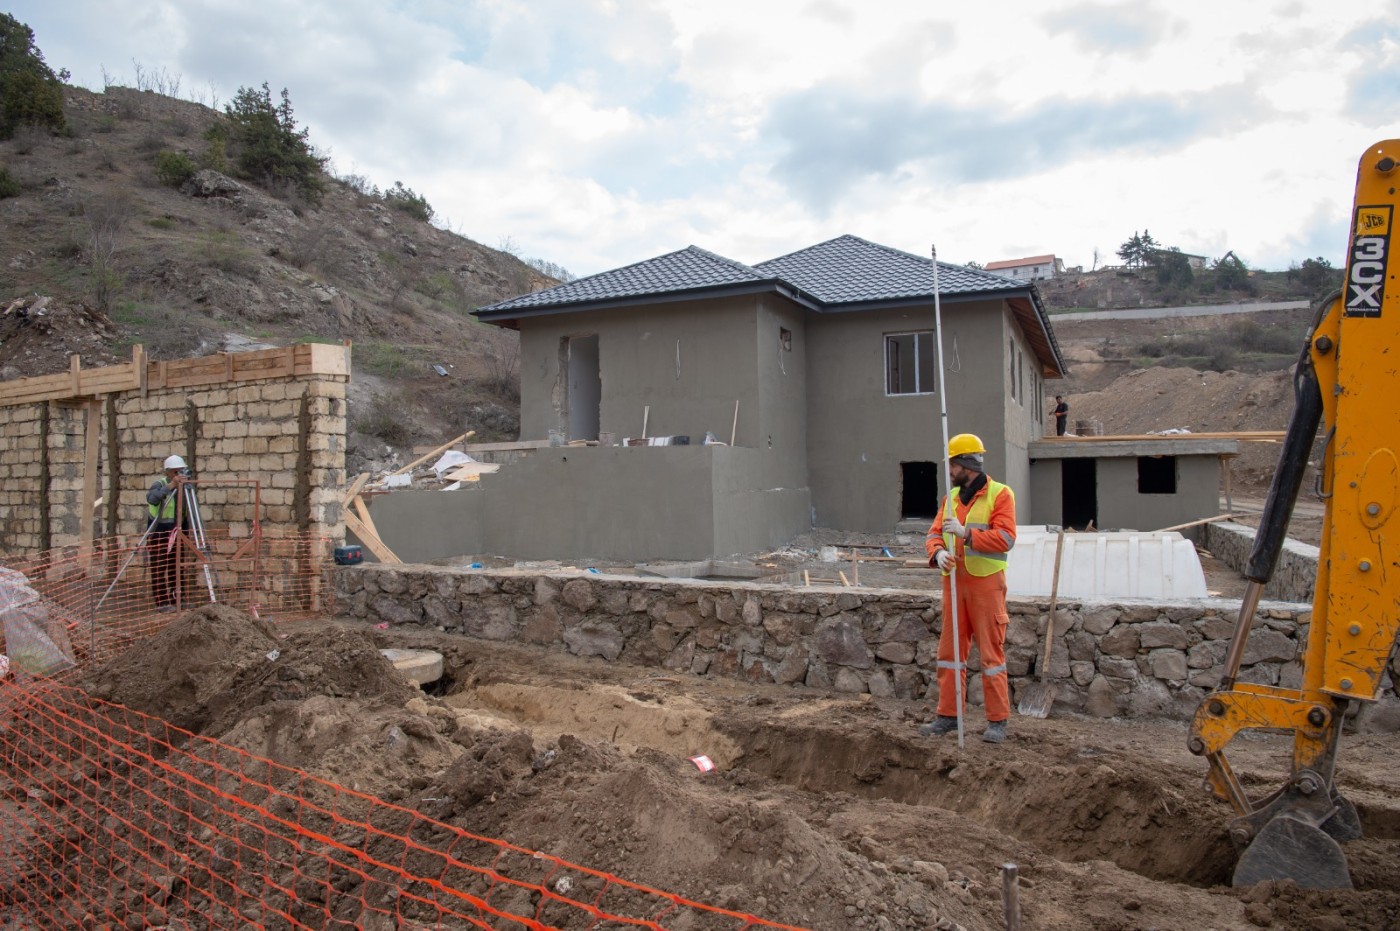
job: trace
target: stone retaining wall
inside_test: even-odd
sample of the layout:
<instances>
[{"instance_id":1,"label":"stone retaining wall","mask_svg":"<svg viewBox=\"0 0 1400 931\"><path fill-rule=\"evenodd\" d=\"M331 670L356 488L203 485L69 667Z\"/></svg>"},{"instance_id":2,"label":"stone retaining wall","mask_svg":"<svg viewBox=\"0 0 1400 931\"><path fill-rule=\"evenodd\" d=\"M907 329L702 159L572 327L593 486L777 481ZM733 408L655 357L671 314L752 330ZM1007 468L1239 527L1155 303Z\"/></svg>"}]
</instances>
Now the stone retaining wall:
<instances>
[{"instance_id":1,"label":"stone retaining wall","mask_svg":"<svg viewBox=\"0 0 1400 931\"><path fill-rule=\"evenodd\" d=\"M1312 603L1320 550L1316 547L1287 538L1282 549L1273 575L1264 588L1264 596L1284 601ZM1203 546L1222 561L1242 573L1253 549L1255 538L1254 528L1228 521L1204 525Z\"/></svg>"},{"instance_id":2,"label":"stone retaining wall","mask_svg":"<svg viewBox=\"0 0 1400 931\"><path fill-rule=\"evenodd\" d=\"M549 573L367 565L337 571L333 584L348 614L370 622L422 626L488 639L530 643L557 650L685 672L905 698L935 696L934 670L941 611L927 593L882 589L793 589L763 584L642 579L571 571ZM1096 715L1189 717L1204 694L1217 683L1239 605L1231 602L1135 603L1114 604L1070 601L1060 603L1050 675L1059 688L1056 707ZM1259 608L1244 659L1241 681L1296 686L1300 681L1299 646L1305 639L1311 611L1305 606L1274 603ZM1047 600L1011 602L1006 655L1014 694L1031 680L1042 651ZM981 704L981 682L974 648L968 692L971 703Z\"/></svg>"}]
</instances>

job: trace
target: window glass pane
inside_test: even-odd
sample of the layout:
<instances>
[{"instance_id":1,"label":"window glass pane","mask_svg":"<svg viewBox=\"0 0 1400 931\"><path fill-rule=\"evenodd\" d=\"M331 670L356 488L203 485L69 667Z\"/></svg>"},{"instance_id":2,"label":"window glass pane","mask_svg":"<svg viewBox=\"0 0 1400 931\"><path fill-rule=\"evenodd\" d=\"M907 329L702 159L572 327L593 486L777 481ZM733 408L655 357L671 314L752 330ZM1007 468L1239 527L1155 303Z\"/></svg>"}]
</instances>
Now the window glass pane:
<instances>
[{"instance_id":1,"label":"window glass pane","mask_svg":"<svg viewBox=\"0 0 1400 931\"><path fill-rule=\"evenodd\" d=\"M925 393L934 393L937 389L937 385L934 364L934 343L933 334L929 333L918 334L918 391Z\"/></svg>"},{"instance_id":2,"label":"window glass pane","mask_svg":"<svg viewBox=\"0 0 1400 931\"><path fill-rule=\"evenodd\" d=\"M893 394L914 393L916 389L915 354L915 334L904 334L887 337L887 392Z\"/></svg>"}]
</instances>

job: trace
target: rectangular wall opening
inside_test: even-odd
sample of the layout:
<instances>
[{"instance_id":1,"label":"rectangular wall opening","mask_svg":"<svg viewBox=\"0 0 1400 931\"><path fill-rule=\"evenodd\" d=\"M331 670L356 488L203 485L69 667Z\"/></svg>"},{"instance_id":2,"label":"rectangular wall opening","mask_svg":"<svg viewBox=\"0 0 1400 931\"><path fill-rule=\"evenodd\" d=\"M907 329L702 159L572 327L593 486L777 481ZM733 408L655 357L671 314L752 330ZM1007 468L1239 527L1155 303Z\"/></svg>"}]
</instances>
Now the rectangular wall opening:
<instances>
[{"instance_id":1,"label":"rectangular wall opening","mask_svg":"<svg viewBox=\"0 0 1400 931\"><path fill-rule=\"evenodd\" d=\"M568 341L568 375L567 414L568 438L572 440L598 440L600 427L601 387L599 336L594 335L570 337Z\"/></svg>"},{"instance_id":2,"label":"rectangular wall opening","mask_svg":"<svg viewBox=\"0 0 1400 931\"><path fill-rule=\"evenodd\" d=\"M1091 458L1070 458L1061 460L1062 488L1062 519L1065 527L1083 531L1091 525L1097 527L1097 493L1096 460Z\"/></svg>"},{"instance_id":3,"label":"rectangular wall opening","mask_svg":"<svg viewBox=\"0 0 1400 931\"><path fill-rule=\"evenodd\" d=\"M901 518L927 518L931 521L938 512L939 494L940 462L901 462Z\"/></svg>"},{"instance_id":4,"label":"rectangular wall opening","mask_svg":"<svg viewBox=\"0 0 1400 931\"><path fill-rule=\"evenodd\" d=\"M1174 495L1177 491L1177 464L1175 456L1158 456L1154 457L1137 457L1138 475L1138 494Z\"/></svg>"}]
</instances>

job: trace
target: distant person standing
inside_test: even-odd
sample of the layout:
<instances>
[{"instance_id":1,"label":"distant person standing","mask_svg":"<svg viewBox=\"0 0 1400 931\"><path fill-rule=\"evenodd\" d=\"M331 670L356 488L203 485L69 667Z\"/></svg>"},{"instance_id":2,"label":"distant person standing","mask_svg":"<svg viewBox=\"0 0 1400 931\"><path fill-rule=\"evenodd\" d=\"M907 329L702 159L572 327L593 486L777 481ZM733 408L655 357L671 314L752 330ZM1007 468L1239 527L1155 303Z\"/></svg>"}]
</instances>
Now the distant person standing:
<instances>
[{"instance_id":1,"label":"distant person standing","mask_svg":"<svg viewBox=\"0 0 1400 931\"><path fill-rule=\"evenodd\" d=\"M152 596L157 610L172 610L176 604L178 566L174 549L178 507L177 494L177 477L189 474L185 461L178 455L171 455L163 462L164 472L149 488L146 496L150 525L148 534Z\"/></svg>"},{"instance_id":2,"label":"distant person standing","mask_svg":"<svg viewBox=\"0 0 1400 931\"><path fill-rule=\"evenodd\" d=\"M1056 395L1055 399L1057 403L1052 412L1055 418L1056 432L1056 436L1062 436L1066 434L1067 418L1069 407L1062 395Z\"/></svg>"}]
</instances>

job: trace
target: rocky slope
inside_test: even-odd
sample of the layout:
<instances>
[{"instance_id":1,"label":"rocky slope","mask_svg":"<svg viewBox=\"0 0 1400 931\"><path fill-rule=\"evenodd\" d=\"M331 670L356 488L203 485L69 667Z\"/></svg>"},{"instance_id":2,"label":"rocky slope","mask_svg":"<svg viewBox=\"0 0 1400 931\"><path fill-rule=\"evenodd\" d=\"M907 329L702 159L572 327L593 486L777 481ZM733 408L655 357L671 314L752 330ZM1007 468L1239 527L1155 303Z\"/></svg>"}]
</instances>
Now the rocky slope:
<instances>
[{"instance_id":1,"label":"rocky slope","mask_svg":"<svg viewBox=\"0 0 1400 931\"><path fill-rule=\"evenodd\" d=\"M188 357L229 349L307 341L355 341L350 419L363 449L436 442L473 428L483 440L514 438L518 426L515 334L476 323L469 310L552 282L515 257L422 222L372 192L362 179L332 180L318 203L206 171L179 189L161 182L155 165L161 152L209 162L207 131L221 116L206 106L115 86L100 94L66 87L67 130L62 136L30 130L0 144L0 163L21 186L20 195L0 200L0 375L9 378L63 371L74 352L89 366L126 360L132 344L143 343L153 359Z\"/></svg>"}]
</instances>

